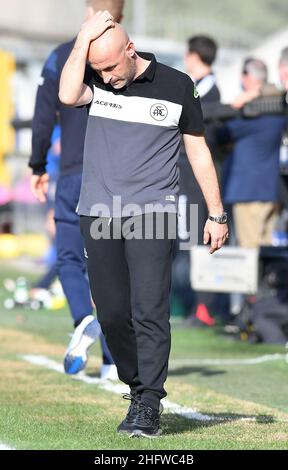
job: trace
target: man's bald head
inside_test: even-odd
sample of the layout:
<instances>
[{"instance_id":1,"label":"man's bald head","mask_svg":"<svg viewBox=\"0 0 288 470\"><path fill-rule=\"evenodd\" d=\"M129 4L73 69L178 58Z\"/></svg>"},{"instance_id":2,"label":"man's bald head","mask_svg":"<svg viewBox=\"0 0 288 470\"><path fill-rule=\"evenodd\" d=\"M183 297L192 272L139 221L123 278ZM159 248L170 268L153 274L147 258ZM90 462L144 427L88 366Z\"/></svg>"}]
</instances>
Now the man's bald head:
<instances>
[{"instance_id":1,"label":"man's bald head","mask_svg":"<svg viewBox=\"0 0 288 470\"><path fill-rule=\"evenodd\" d=\"M105 83L109 83L115 88L121 88L132 81L136 71L136 66L135 62L136 56L134 45L129 39L127 32L116 22L115 26L108 29L99 37L95 40L91 41L88 54L88 60L91 66L102 78Z\"/></svg>"},{"instance_id":2,"label":"man's bald head","mask_svg":"<svg viewBox=\"0 0 288 470\"><path fill-rule=\"evenodd\" d=\"M98 38L90 43L90 46L88 54L88 59L90 63L100 63L110 59L116 55L123 51L129 42L129 38L127 33L120 24L116 23L115 22L115 26L108 29Z\"/></svg>"}]
</instances>

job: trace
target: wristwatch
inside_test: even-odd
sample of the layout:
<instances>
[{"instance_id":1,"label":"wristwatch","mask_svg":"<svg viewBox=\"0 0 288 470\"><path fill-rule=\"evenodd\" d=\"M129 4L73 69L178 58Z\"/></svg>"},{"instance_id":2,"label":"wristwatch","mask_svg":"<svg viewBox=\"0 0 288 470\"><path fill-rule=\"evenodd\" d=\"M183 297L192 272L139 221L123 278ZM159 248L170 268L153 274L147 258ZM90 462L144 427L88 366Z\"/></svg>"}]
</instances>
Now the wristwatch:
<instances>
[{"instance_id":1,"label":"wristwatch","mask_svg":"<svg viewBox=\"0 0 288 470\"><path fill-rule=\"evenodd\" d=\"M222 215L216 216L209 215L208 218L210 220L220 224L226 224L228 219L226 211L221 214Z\"/></svg>"}]
</instances>

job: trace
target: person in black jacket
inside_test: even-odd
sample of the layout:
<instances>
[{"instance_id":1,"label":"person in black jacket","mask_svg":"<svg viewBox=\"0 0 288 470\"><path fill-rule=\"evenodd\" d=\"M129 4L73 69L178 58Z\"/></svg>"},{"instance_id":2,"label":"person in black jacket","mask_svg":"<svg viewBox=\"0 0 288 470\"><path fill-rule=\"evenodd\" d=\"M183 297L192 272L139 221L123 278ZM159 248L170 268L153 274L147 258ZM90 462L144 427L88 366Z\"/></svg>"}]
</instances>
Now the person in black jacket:
<instances>
[{"instance_id":1,"label":"person in black jacket","mask_svg":"<svg viewBox=\"0 0 288 470\"><path fill-rule=\"evenodd\" d=\"M193 36L188 41L188 49L185 56L185 64L187 73L190 75L196 86L202 102L220 102L220 93L216 83L216 79L212 69L212 66L216 58L217 50L217 44L212 38L205 36Z\"/></svg>"},{"instance_id":2,"label":"person in black jacket","mask_svg":"<svg viewBox=\"0 0 288 470\"><path fill-rule=\"evenodd\" d=\"M216 58L217 49L217 45L214 40L206 36L193 36L188 41L188 49L185 58L186 71L195 83L197 92L199 94L201 103L220 103L220 93L216 83L216 79L212 70L212 66ZM195 178L190 168L181 166L180 171L180 187L182 179L183 185L183 194L187 194L188 199L188 203L198 204L198 241L201 243L203 228L207 219L207 210L203 195ZM213 124L205 124L205 139L213 156L215 150L216 142ZM183 161L187 162L186 155L182 153Z\"/></svg>"},{"instance_id":3,"label":"person in black jacket","mask_svg":"<svg viewBox=\"0 0 288 470\"><path fill-rule=\"evenodd\" d=\"M187 42L187 50L184 59L186 71L196 85L196 93L199 94L201 103L220 103L220 94L212 68L217 52L217 44L212 38L200 35L189 38ZM190 204L198 205L198 228L197 232L199 244L203 244L202 235L204 226L208 216L207 209L203 195L192 171L183 147L179 159L180 180L179 207L180 216L178 224L178 238L179 242L187 240L192 229L190 222ZM186 320L187 325L194 324L195 317L194 309L197 317L196 324L200 322L209 326L213 325L214 321L209 312L214 300L214 295L209 293L198 293L191 290L190 283L190 253L187 251L178 251L175 259L173 272L175 273L174 279L175 291L176 296L180 296L187 314L190 314L193 307L193 314ZM205 124L205 138L213 158L215 152L216 142L213 124Z\"/></svg>"},{"instance_id":4,"label":"person in black jacket","mask_svg":"<svg viewBox=\"0 0 288 470\"><path fill-rule=\"evenodd\" d=\"M88 348L100 337L103 353L103 364L101 368L101 378L117 379L117 370L102 333L97 319L93 314L89 285L86 275L86 265L84 255L84 247L79 224L79 218L76 212L81 185L84 141L88 114L86 107L78 108L73 108L63 105L58 98L59 82L62 69L74 46L75 38L70 41L61 45L52 51L44 65L37 93L32 129L32 154L29 163L33 173L31 177L31 190L40 202L45 202L49 183L49 177L46 171L47 153L50 146L51 137L55 123L59 120L61 128L61 144L60 175L57 186L55 205L56 239L58 266L58 274L69 305L74 322L75 331L65 353L64 364L65 373L76 374L86 366ZM121 22L124 0L87 0L86 20L100 10L109 10L117 20Z\"/></svg>"}]
</instances>

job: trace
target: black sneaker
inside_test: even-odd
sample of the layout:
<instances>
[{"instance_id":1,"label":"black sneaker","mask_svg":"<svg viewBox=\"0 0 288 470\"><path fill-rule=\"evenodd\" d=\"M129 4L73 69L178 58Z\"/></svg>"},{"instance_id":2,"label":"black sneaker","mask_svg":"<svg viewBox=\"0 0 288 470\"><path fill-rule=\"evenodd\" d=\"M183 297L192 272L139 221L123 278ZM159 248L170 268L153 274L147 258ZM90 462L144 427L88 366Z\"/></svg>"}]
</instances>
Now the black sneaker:
<instances>
[{"instance_id":1,"label":"black sneaker","mask_svg":"<svg viewBox=\"0 0 288 470\"><path fill-rule=\"evenodd\" d=\"M141 395L123 394L123 398L127 400L131 400L131 403L129 407L128 412L125 418L120 424L117 429L117 432L123 432L130 433L133 431L137 413L141 398Z\"/></svg>"},{"instance_id":2,"label":"black sneaker","mask_svg":"<svg viewBox=\"0 0 288 470\"><path fill-rule=\"evenodd\" d=\"M131 436L132 437L141 437L141 436L150 438L154 438L160 436L162 432L160 428L160 417L163 411L163 406L160 402L159 411L154 409L142 402L143 403L139 403L137 415Z\"/></svg>"}]
</instances>

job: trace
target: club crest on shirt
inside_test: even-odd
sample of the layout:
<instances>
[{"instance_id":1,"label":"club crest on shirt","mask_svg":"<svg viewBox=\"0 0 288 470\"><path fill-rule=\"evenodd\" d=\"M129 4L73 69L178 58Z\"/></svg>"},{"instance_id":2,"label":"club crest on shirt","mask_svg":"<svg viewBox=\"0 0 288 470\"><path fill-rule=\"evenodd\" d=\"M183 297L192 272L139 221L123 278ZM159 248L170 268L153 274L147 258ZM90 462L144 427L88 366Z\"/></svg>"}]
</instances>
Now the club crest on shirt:
<instances>
[{"instance_id":1,"label":"club crest on shirt","mask_svg":"<svg viewBox=\"0 0 288 470\"><path fill-rule=\"evenodd\" d=\"M168 110L166 106L160 103L157 103L153 105L152 106L150 109L150 113L151 117L157 121L161 121L165 120L168 114Z\"/></svg>"}]
</instances>

